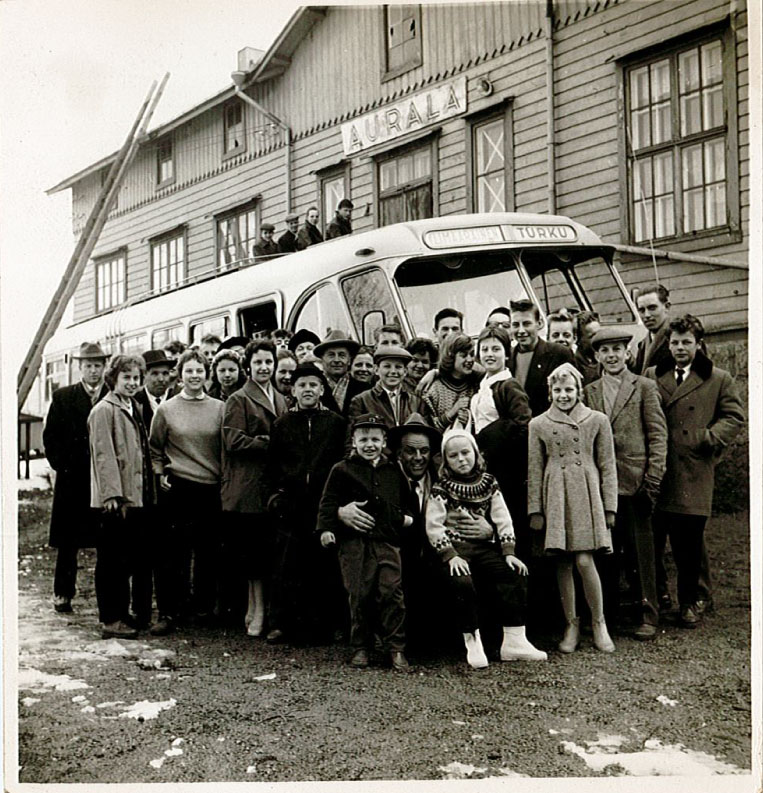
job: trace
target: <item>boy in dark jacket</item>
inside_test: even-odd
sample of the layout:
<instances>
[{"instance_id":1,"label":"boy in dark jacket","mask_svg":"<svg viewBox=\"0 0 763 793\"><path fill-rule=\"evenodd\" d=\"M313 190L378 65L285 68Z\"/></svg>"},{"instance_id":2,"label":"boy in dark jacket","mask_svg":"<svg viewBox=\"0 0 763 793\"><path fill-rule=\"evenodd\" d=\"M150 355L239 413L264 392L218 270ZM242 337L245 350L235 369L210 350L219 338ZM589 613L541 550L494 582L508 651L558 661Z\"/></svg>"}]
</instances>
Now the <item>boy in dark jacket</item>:
<instances>
[{"instance_id":1,"label":"boy in dark jacket","mask_svg":"<svg viewBox=\"0 0 763 793\"><path fill-rule=\"evenodd\" d=\"M322 550L315 534L316 517L323 488L333 465L344 456L345 420L320 403L326 384L324 375L315 365L308 363L298 365L293 374L292 392L297 404L273 423L268 449L265 476L270 497L267 505L277 525L269 618L271 629L266 639L272 644L288 638L298 642L329 639L334 631L344 624L346 607L336 557Z\"/></svg>"},{"instance_id":2,"label":"boy in dark jacket","mask_svg":"<svg viewBox=\"0 0 763 793\"><path fill-rule=\"evenodd\" d=\"M353 650L351 665L363 669L369 665L368 651L372 644L375 630L390 653L393 669L408 672L409 666L405 657L404 602L401 575L400 547L402 530L412 525L413 518L403 512L406 485L399 466L382 457L386 442L387 428L383 418L372 414L363 414L354 420L352 434L353 454L333 467L323 492L318 515L318 529L321 543L325 548L337 542L340 567L349 600L351 623L350 643ZM362 521L358 517L340 521L339 509L351 502L360 502L365 515ZM378 614L374 614L374 604L378 604Z\"/></svg>"}]
</instances>

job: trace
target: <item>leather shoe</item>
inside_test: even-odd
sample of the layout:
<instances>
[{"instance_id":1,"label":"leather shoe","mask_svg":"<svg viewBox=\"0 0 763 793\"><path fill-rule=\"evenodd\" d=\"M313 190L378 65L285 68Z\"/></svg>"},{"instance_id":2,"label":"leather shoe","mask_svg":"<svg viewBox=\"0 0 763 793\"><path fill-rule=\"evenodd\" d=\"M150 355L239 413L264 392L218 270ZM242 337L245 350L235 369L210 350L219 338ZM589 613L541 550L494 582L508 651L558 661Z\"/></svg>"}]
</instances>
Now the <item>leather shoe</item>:
<instances>
[{"instance_id":1,"label":"leather shoe","mask_svg":"<svg viewBox=\"0 0 763 793\"><path fill-rule=\"evenodd\" d=\"M369 659L368 652L364 649L357 649L353 655L350 662L350 665L355 668L367 668L369 665Z\"/></svg>"},{"instance_id":2,"label":"leather shoe","mask_svg":"<svg viewBox=\"0 0 763 793\"><path fill-rule=\"evenodd\" d=\"M71 613L73 610L70 598L63 596L54 596L53 603L55 611L59 613Z\"/></svg>"},{"instance_id":3,"label":"leather shoe","mask_svg":"<svg viewBox=\"0 0 763 793\"><path fill-rule=\"evenodd\" d=\"M395 671L406 672L410 671L410 666L403 652L399 651L391 651L391 659L392 667Z\"/></svg>"},{"instance_id":4,"label":"leather shoe","mask_svg":"<svg viewBox=\"0 0 763 793\"><path fill-rule=\"evenodd\" d=\"M655 625L647 623L642 623L639 627L635 629L633 635L637 640L644 641L649 641L655 639L657 632L657 628Z\"/></svg>"},{"instance_id":5,"label":"leather shoe","mask_svg":"<svg viewBox=\"0 0 763 793\"><path fill-rule=\"evenodd\" d=\"M173 620L167 617L160 616L157 621L150 628L150 634L154 636L167 636L175 630L175 625Z\"/></svg>"},{"instance_id":6,"label":"leather shoe","mask_svg":"<svg viewBox=\"0 0 763 793\"><path fill-rule=\"evenodd\" d=\"M266 642L270 644L276 644L284 642L284 632L278 628L274 628L267 634L266 638Z\"/></svg>"},{"instance_id":7,"label":"leather shoe","mask_svg":"<svg viewBox=\"0 0 763 793\"><path fill-rule=\"evenodd\" d=\"M129 639L136 638L138 632L121 620L115 622L103 625L101 635L103 639L112 638L120 638Z\"/></svg>"},{"instance_id":8,"label":"leather shoe","mask_svg":"<svg viewBox=\"0 0 763 793\"><path fill-rule=\"evenodd\" d=\"M682 606L680 612L680 625L683 627L692 629L697 627L700 621L700 619L694 606L692 605L688 605L686 606Z\"/></svg>"},{"instance_id":9,"label":"leather shoe","mask_svg":"<svg viewBox=\"0 0 763 793\"><path fill-rule=\"evenodd\" d=\"M713 611L713 601L710 599L706 600L700 599L695 604L695 610L698 616L702 617L702 616Z\"/></svg>"}]
</instances>

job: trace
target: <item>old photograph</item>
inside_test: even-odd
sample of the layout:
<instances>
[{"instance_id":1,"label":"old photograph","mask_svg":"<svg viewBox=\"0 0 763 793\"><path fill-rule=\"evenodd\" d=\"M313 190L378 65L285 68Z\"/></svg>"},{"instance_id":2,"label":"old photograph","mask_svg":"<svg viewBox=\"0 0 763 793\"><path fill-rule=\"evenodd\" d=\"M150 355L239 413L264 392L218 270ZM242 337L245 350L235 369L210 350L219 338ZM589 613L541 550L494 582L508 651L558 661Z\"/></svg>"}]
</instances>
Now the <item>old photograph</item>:
<instances>
[{"instance_id":1,"label":"old photograph","mask_svg":"<svg viewBox=\"0 0 763 793\"><path fill-rule=\"evenodd\" d=\"M650 791L751 791L760 789L760 401L761 285L761 231L760 2L744 0L522 0L305 6L249 1L8 0L0 5L2 351L4 790L23 791L62 785L206 785L306 783L314 790L372 789L565 790L596 780L609 791L641 779Z\"/></svg>"}]
</instances>

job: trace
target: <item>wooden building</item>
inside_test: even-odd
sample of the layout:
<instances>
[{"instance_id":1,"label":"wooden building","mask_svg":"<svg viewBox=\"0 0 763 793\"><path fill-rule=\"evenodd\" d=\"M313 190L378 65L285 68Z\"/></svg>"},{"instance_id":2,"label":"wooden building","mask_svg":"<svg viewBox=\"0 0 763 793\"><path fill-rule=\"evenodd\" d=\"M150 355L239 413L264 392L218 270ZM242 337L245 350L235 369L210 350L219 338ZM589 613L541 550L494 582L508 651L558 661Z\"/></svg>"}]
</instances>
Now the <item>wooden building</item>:
<instances>
[{"instance_id":1,"label":"wooden building","mask_svg":"<svg viewBox=\"0 0 763 793\"><path fill-rule=\"evenodd\" d=\"M505 210L563 213L592 228L606 242L679 253L678 261L621 252L620 270L629 287L654 281L656 266L678 309L700 315L716 339L742 338L747 325L749 210L749 150L747 13L742 0L516 0L483 4L383 6L312 6L296 12L268 51L257 62L244 64L243 89L267 114L237 96L234 84L153 132L138 152L73 300L74 322L113 310L135 298L172 289L197 276L233 269L249 257L262 222L274 223L280 235L287 211L304 212L316 204L325 226L342 196L354 201L353 226L358 231L404 219L480 211ZM62 181L51 192L72 188L74 232L81 230L114 155ZM702 261L680 261L680 254L690 254ZM738 266L710 263L715 258Z\"/></svg>"}]
</instances>

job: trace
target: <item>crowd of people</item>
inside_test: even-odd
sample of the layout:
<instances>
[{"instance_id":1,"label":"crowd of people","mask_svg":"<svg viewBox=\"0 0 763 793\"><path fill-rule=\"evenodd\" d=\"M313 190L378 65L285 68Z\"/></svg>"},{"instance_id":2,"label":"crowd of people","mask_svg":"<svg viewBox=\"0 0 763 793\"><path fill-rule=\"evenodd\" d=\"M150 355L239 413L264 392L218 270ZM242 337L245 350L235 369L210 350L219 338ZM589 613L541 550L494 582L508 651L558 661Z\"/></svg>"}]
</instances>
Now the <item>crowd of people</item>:
<instances>
[{"instance_id":1,"label":"crowd of people","mask_svg":"<svg viewBox=\"0 0 763 793\"><path fill-rule=\"evenodd\" d=\"M159 636L195 625L239 626L251 637L303 645L346 641L352 666L363 669L378 650L397 671L410 669L406 653L427 652L460 633L470 667L485 668L492 651L502 660L545 660L548 654L531 643L559 630L558 651L575 652L588 620L596 649L613 652L612 628L649 641L673 603L663 561L668 537L677 571L678 625L694 629L712 606L712 588L703 537L711 508L715 466L746 421L733 379L706 356L703 323L693 315L671 316L668 290L657 284L643 289L636 302L648 333L634 349L624 328L601 324L594 312L557 311L549 316L545 341L541 311L531 300L519 300L491 311L476 341L464 333L461 312L445 307L434 316L433 337L406 340L396 324L379 328L374 347L363 346L338 329L321 339L309 329L278 329L253 339L205 337L192 349L176 341L164 349L108 358L97 342L84 342L79 353L81 382L55 391L42 436L56 478L49 544L57 549L53 605L59 613L73 610L79 547L96 547L95 583L102 637L134 638L141 630Z\"/></svg>"}]
</instances>

